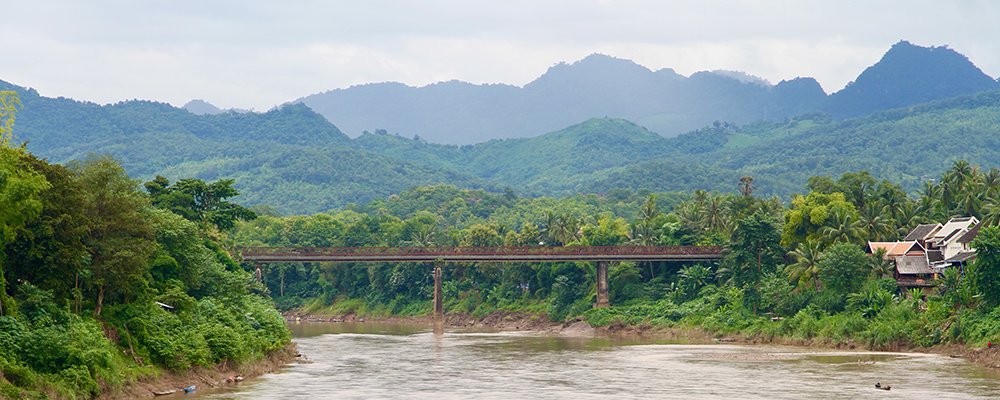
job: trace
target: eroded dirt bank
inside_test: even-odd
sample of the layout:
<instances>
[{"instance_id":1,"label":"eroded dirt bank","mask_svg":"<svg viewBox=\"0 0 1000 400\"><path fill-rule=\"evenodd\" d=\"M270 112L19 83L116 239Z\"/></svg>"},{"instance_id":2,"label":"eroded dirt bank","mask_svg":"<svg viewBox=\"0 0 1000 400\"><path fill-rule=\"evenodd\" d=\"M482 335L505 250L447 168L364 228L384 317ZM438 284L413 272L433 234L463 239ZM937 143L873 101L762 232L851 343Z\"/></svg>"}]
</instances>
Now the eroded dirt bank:
<instances>
[{"instance_id":1,"label":"eroded dirt bank","mask_svg":"<svg viewBox=\"0 0 1000 400\"><path fill-rule=\"evenodd\" d=\"M102 394L98 399L125 399L148 398L168 399L184 395L182 388L194 385L199 389L214 388L230 385L238 385L240 382L226 382L230 378L239 376L248 379L278 370L296 360L298 355L295 344L291 343L283 349L271 353L263 359L259 361L238 366L223 364L210 368L197 368L182 372L165 372L158 376L146 378L120 389ZM167 392L171 390L177 390L172 395L156 396L155 392Z\"/></svg>"}]
</instances>

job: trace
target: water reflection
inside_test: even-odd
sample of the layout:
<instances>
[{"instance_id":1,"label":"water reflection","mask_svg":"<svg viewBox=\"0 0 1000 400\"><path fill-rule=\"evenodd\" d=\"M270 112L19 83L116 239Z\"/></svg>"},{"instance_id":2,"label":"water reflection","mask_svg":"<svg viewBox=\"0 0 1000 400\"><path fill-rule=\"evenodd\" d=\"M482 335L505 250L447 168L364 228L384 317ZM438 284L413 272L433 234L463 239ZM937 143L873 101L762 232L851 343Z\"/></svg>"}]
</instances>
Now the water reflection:
<instances>
[{"instance_id":1,"label":"water reflection","mask_svg":"<svg viewBox=\"0 0 1000 400\"><path fill-rule=\"evenodd\" d=\"M941 399L994 398L1000 393L1000 380L995 373L962 360L925 354L818 351L791 347L706 344L687 344L653 339L633 340L552 336L530 333L449 331L437 336L427 327L364 323L362 324L303 324L292 326L301 350L312 362L295 364L281 372L249 381L221 392L202 392L199 396L216 399L255 398L275 399L296 398L499 398L579 399L584 398L679 398L692 399L725 397L782 399L858 397L862 398ZM894 386L890 392L874 389L875 381Z\"/></svg>"}]
</instances>

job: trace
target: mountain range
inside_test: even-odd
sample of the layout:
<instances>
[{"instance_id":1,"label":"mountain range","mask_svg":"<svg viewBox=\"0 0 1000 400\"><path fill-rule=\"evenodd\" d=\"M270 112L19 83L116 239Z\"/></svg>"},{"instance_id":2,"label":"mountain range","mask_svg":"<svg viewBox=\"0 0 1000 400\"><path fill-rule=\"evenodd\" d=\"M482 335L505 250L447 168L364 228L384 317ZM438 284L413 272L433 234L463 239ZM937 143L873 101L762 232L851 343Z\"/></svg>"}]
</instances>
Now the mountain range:
<instances>
[{"instance_id":1,"label":"mountain range","mask_svg":"<svg viewBox=\"0 0 1000 400\"><path fill-rule=\"evenodd\" d=\"M784 196L801 190L809 176L867 169L875 175L903 183L910 191L919 187L922 177L938 174L959 158L987 166L1000 165L1000 93L995 82L958 53L943 47L921 48L901 41L842 91L816 100L820 112L805 111L776 120L762 118L738 124L723 117L670 139L632 120L612 117L583 118L534 137L494 139L471 145L438 144L421 137L406 137L379 128L352 138L306 104L291 103L263 113L211 110L199 112L150 101L131 101L105 105L41 96L34 90L0 81L0 90L17 90L24 105L18 116L15 133L35 153L58 163L79 158L89 153L111 153L138 179L162 175L172 179L196 177L208 180L235 178L243 205L269 205L286 214L323 211L385 197L414 186L440 183L498 191L508 188L521 195L561 195L577 193L606 193L619 189L662 191L699 189L733 191L741 175L754 175L759 194ZM685 86L701 80L721 82L742 93L798 92L812 99L816 81L799 79L772 86L738 73L719 71L682 78ZM622 85L640 92L650 88L618 79L608 90ZM599 56L592 61L626 65L619 60ZM558 87L557 78L539 82ZM553 68L575 70L575 63ZM622 90L619 105L629 103ZM668 77L663 70L649 74ZM718 116L734 111L720 108ZM493 87L500 92L514 87Z\"/></svg>"},{"instance_id":2,"label":"mountain range","mask_svg":"<svg viewBox=\"0 0 1000 400\"><path fill-rule=\"evenodd\" d=\"M628 119L668 138L718 121L742 124L758 121L780 121L788 117L812 111L824 111L837 118L865 115L877 111L999 88L997 81L985 74L963 55L947 47L922 47L900 40L881 59L843 89L828 96L815 79L799 77L773 84L740 72L724 71L704 71L685 77L670 69L651 70L628 60L595 54L573 63L560 63L523 87L496 84L480 85L457 81L443 82L421 87L412 87L399 83L374 83L309 95L296 100L311 107L353 137L366 130L382 129L407 136L416 135L431 142L451 144L471 144L493 139L536 136L591 118L607 117Z\"/></svg>"}]
</instances>

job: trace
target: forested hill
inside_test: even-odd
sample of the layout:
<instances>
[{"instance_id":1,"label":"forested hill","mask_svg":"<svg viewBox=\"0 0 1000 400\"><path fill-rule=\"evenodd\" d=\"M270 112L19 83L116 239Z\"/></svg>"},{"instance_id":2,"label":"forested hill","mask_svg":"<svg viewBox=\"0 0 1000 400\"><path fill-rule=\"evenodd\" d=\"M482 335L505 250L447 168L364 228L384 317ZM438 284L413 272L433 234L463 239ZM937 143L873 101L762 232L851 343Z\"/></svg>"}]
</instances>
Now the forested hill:
<instances>
[{"instance_id":1,"label":"forested hill","mask_svg":"<svg viewBox=\"0 0 1000 400\"><path fill-rule=\"evenodd\" d=\"M800 115L783 121L741 125L721 122L668 140L626 119L595 118L533 138L494 140L474 145L442 145L379 131L351 139L304 105L291 105L265 113L197 115L164 104L136 101L104 106L65 99L44 98L27 89L14 87L25 101L14 129L19 139L28 141L28 149L57 163L77 159L90 152L113 154L136 178L149 179L159 174L174 179L191 176L207 180L237 178L241 204L269 204L282 213L311 213L386 197L412 187L439 183L498 191L509 188L519 195L567 195L581 193L608 193L618 189L646 189L657 192L696 189L734 191L741 176L754 176L757 194L786 196L802 188L809 176L867 169L879 177L902 183L908 191L920 189L922 177L938 175L959 158L986 166L1000 165L1000 92L993 91L881 112L859 118L838 121L818 113Z\"/></svg>"},{"instance_id":2,"label":"forested hill","mask_svg":"<svg viewBox=\"0 0 1000 400\"><path fill-rule=\"evenodd\" d=\"M774 84L741 72L725 71L702 71L685 77L668 68L654 71L628 60L595 54L573 63L558 63L538 78L522 87L507 85L478 85L457 81L443 82L421 87L411 87L398 83L368 84L311 95L295 100L308 105L353 136L363 131L379 128L409 136L416 135L435 143L471 144L496 139L534 136L592 118L607 117L628 119L668 137L703 127L717 120L743 124L759 121L780 121L788 117L812 111L824 111L838 118L862 116L878 111L1000 88L996 80L985 74L962 54L945 46L923 47L901 40L891 47L878 62L866 69L847 87L829 96L813 78L796 78Z\"/></svg>"},{"instance_id":3,"label":"forested hill","mask_svg":"<svg viewBox=\"0 0 1000 400\"><path fill-rule=\"evenodd\" d=\"M482 187L478 180L470 176L395 159L361 149L333 125L304 105L289 105L264 113L245 113L229 112L213 115L199 115L162 103L131 101L105 106L63 98L47 98L31 90L0 81L0 90L15 90L22 100L23 108L17 116L15 134L18 140L27 141L29 150L54 162L62 162L82 158L90 153L111 154L136 178L150 179L159 174L175 179L192 176L213 180L223 177L237 178L242 195L240 201L246 204L270 204L285 212L316 212L389 195L413 186L447 182L464 187Z\"/></svg>"}]
</instances>

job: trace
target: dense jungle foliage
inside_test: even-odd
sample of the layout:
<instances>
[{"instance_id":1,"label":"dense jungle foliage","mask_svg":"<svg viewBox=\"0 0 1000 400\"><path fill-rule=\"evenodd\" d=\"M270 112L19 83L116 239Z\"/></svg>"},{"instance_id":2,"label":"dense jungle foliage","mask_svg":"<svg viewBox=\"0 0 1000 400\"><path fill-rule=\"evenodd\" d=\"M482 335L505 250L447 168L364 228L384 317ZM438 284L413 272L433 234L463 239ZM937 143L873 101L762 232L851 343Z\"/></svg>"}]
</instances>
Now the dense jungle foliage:
<instances>
[{"instance_id":1,"label":"dense jungle foliage","mask_svg":"<svg viewBox=\"0 0 1000 400\"><path fill-rule=\"evenodd\" d=\"M416 188L364 206L305 216L281 217L265 212L255 220L238 223L232 239L240 246L435 246L724 245L728 253L720 263L622 262L611 266L609 284L612 308L595 310L595 265L583 263L457 264L444 268L444 296L446 311L482 316L499 310L541 314L556 322L580 317L597 326L619 323L705 329L711 332L861 343L876 348L947 343L979 344L1000 339L1000 273L1000 227L1000 169L986 170L959 160L938 181L928 181L918 196L909 196L900 186L862 171L810 178L804 194L794 196L790 203L755 196L753 177L743 178L734 192L644 193L617 190L606 196L584 195L561 198L522 198L513 194L459 189L445 185ZM428 315L432 286L431 266L416 264L352 264L286 263L266 266L264 281L281 308L333 314L386 315ZM947 269L932 292L897 290L891 261L865 252L866 240L890 241L899 239L919 223L945 222L952 216L976 215L985 225L974 245L981 251L976 262L963 270Z\"/></svg>"},{"instance_id":2,"label":"dense jungle foliage","mask_svg":"<svg viewBox=\"0 0 1000 400\"><path fill-rule=\"evenodd\" d=\"M161 178L147 184L148 194L112 158L92 156L63 166L40 159L20 147L11 147L13 114L19 105L10 92L1 92L4 108L0 110L0 219L0 398L89 398L113 392L137 380L169 371L184 371L192 367L251 362L285 346L290 338L284 321L260 286L222 249L220 238L239 221L254 218L253 212L226 200L236 195L232 180L208 183L192 178L173 183Z\"/></svg>"}]
</instances>

